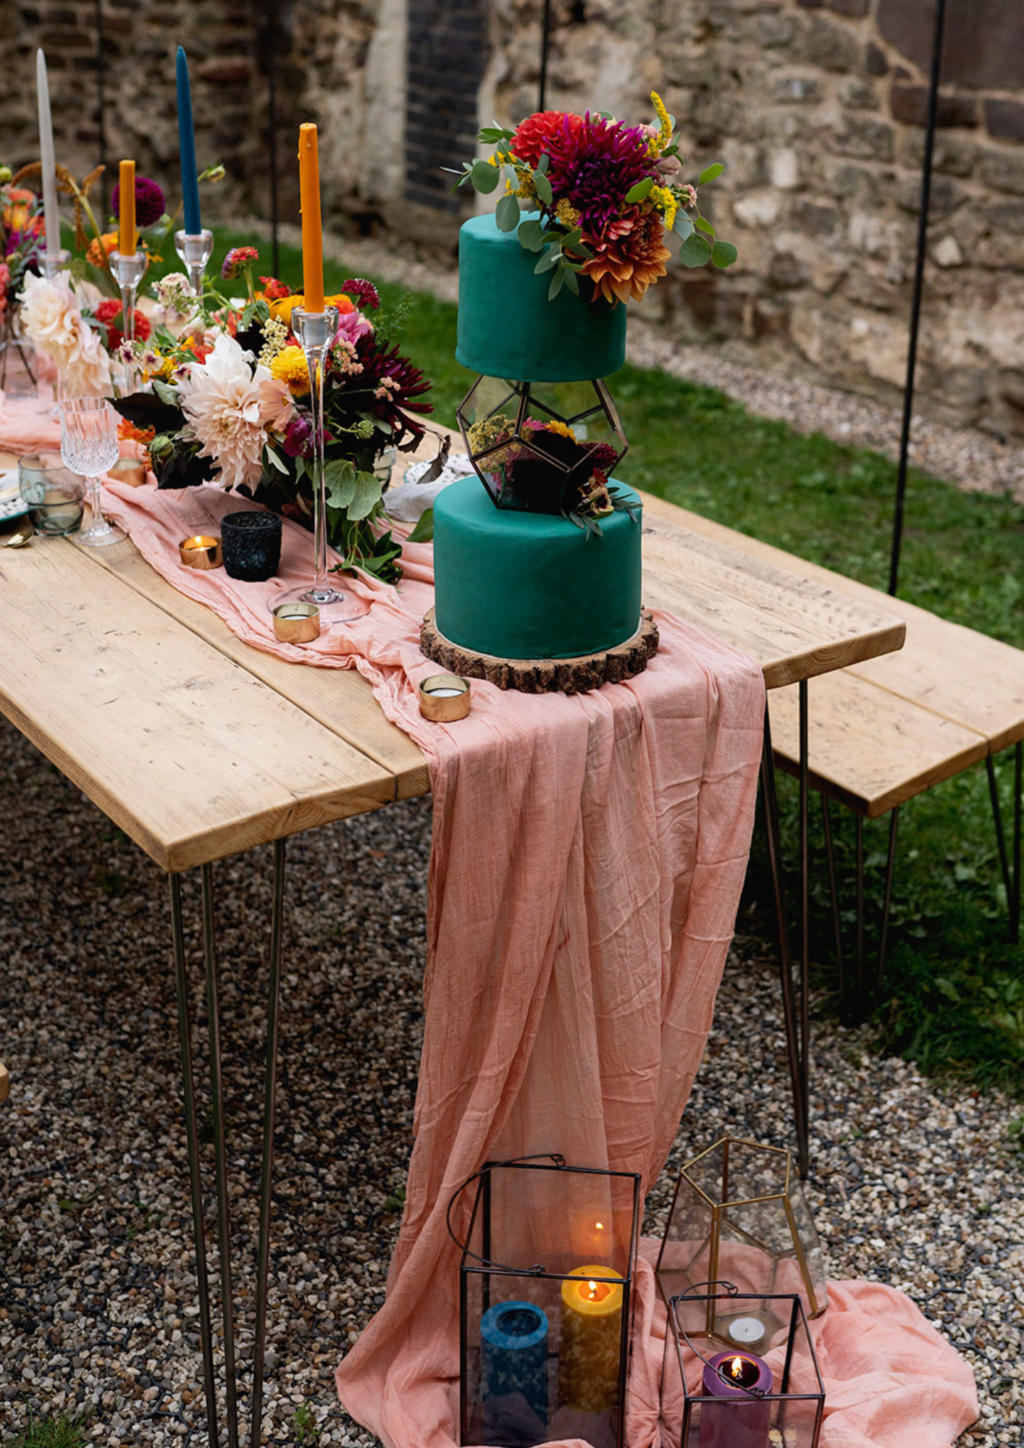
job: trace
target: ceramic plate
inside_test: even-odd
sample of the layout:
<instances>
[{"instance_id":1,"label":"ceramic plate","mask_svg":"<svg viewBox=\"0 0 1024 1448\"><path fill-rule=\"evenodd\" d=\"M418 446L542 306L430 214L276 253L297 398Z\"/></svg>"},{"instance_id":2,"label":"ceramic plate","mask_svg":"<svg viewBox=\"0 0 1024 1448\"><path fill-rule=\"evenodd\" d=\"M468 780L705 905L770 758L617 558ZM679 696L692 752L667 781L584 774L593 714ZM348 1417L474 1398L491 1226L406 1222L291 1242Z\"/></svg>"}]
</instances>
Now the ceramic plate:
<instances>
[{"instance_id":1,"label":"ceramic plate","mask_svg":"<svg viewBox=\"0 0 1024 1448\"><path fill-rule=\"evenodd\" d=\"M0 498L0 521L11 519L24 515L28 512L28 507L17 492L14 497L4 500Z\"/></svg>"},{"instance_id":2,"label":"ceramic plate","mask_svg":"<svg viewBox=\"0 0 1024 1448\"><path fill-rule=\"evenodd\" d=\"M14 498L18 498L19 481L17 468L0 469L0 505Z\"/></svg>"}]
</instances>

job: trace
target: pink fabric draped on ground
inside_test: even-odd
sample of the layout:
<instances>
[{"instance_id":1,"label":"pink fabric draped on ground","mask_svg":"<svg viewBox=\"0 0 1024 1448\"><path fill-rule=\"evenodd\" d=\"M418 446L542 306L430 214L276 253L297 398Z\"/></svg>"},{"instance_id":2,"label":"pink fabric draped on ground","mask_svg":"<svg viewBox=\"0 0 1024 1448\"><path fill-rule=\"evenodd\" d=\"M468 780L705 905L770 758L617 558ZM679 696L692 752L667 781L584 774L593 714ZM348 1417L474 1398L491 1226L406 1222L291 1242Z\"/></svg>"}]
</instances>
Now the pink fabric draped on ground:
<instances>
[{"instance_id":1,"label":"pink fabric draped on ground","mask_svg":"<svg viewBox=\"0 0 1024 1448\"><path fill-rule=\"evenodd\" d=\"M279 644L271 632L267 599L310 574L311 536L286 522L280 575L266 585L237 584L223 573L185 570L176 547L188 531L219 531L219 517L248 504L206 488L175 495L113 484L104 489L105 506L152 565L183 592L213 608L248 643L297 662L360 669L386 712L427 754L434 798L424 1041L405 1216L389 1274L387 1300L338 1369L338 1392L349 1411L393 1448L451 1448L456 1436L458 1387L457 1251L445 1232L445 1206L456 1187L486 1160L560 1150L571 1163L639 1171L646 1191L664 1164L702 1057L743 879L751 830L764 705L762 675L750 660L670 615L657 614L663 646L644 676L585 696L527 696L475 682L472 715L454 726L430 725L419 716L414 688L434 667L418 651L419 622L433 598L430 545L407 545L401 588L355 582L366 615L304 648ZM834 1305L817 1329L830 1398L824 1448L943 1448L978 1412L970 1372L906 1299L884 1287L860 1282L833 1287ZM640 1308L628 1407L629 1448L657 1448L663 1320L649 1263L640 1261ZM27 419L0 412L0 442L26 447ZM31 445L54 441L52 422Z\"/></svg>"}]
</instances>

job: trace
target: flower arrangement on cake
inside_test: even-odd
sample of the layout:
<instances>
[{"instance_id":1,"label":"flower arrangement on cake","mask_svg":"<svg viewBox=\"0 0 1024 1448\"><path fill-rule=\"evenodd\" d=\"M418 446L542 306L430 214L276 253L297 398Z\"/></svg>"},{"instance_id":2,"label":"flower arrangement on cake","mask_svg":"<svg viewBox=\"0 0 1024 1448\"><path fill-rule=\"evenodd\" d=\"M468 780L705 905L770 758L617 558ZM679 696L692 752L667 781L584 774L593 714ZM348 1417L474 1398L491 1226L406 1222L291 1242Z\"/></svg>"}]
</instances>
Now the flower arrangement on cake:
<instances>
[{"instance_id":1,"label":"flower arrangement on cake","mask_svg":"<svg viewBox=\"0 0 1024 1448\"><path fill-rule=\"evenodd\" d=\"M504 191L496 206L496 222L502 232L516 232L521 246L539 256L535 271L551 273L549 300L564 288L579 293L581 275L591 282L594 297L614 305L640 299L666 271L665 263L671 254L664 241L673 233L680 243L679 259L687 266L730 266L738 256L733 244L717 239L713 225L700 213L697 188L716 178L724 169L718 162L703 169L695 185L682 182L676 126L656 91L651 93L655 122L632 126L603 112L581 115L553 110L531 114L511 130L496 126L479 131L478 141L494 147L490 157L463 163L453 190L468 183L480 193L493 194L504 181Z\"/></svg>"},{"instance_id":2,"label":"flower arrangement on cake","mask_svg":"<svg viewBox=\"0 0 1024 1448\"><path fill-rule=\"evenodd\" d=\"M291 312L303 298L273 276L254 279L257 248L241 247L228 252L220 281L244 284L245 296L234 297L212 282L198 298L182 273L155 282L153 329L147 337L121 346L122 357L143 375L142 389L114 403L124 420L123 434L145 444L160 487L177 488L205 483L227 489L239 489L285 515L311 525L313 513L313 441L307 363L291 329ZM381 304L376 289L367 281L352 279L326 301L339 310L339 322L323 376L328 536L346 568L357 567L390 582L400 577L400 548L383 521L382 481L373 468L384 449L414 449L425 432L419 416L433 410L424 397L430 386L389 335L394 323L370 320Z\"/></svg>"}]
</instances>

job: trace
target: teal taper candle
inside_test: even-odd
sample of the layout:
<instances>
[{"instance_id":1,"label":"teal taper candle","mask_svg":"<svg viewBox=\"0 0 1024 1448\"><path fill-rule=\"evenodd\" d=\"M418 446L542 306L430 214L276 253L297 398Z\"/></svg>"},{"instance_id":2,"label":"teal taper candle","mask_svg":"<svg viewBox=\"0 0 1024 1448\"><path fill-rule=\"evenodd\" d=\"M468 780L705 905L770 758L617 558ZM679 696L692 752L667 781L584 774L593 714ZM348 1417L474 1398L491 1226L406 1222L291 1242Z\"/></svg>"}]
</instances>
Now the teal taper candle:
<instances>
[{"instance_id":1,"label":"teal taper candle","mask_svg":"<svg viewBox=\"0 0 1024 1448\"><path fill-rule=\"evenodd\" d=\"M187 55L180 45L177 51L176 66L179 142L184 210L184 229L187 235L197 235L201 230L201 222L192 109Z\"/></svg>"}]
</instances>

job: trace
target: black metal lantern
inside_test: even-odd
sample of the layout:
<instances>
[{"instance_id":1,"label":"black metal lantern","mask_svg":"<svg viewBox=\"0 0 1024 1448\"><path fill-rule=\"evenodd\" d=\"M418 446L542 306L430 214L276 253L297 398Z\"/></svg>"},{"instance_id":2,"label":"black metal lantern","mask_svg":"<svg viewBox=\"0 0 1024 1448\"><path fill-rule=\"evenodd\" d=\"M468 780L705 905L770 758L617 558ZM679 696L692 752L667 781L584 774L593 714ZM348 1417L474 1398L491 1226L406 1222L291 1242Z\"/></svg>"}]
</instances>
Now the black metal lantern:
<instances>
[{"instance_id":1,"label":"black metal lantern","mask_svg":"<svg viewBox=\"0 0 1024 1448\"><path fill-rule=\"evenodd\" d=\"M603 487L629 448L612 398L602 379L564 382L509 381L479 374L457 410L457 417L470 460L496 507L553 515L577 511L593 489Z\"/></svg>"},{"instance_id":2,"label":"black metal lantern","mask_svg":"<svg viewBox=\"0 0 1024 1448\"><path fill-rule=\"evenodd\" d=\"M685 1448L817 1448L823 1419L825 1392L800 1295L747 1296L725 1281L699 1284L706 1292L695 1290L669 1298L661 1403L662 1442ZM713 1324L756 1316L766 1309L774 1325L770 1336L755 1351L738 1346L713 1328Z\"/></svg>"},{"instance_id":3,"label":"black metal lantern","mask_svg":"<svg viewBox=\"0 0 1024 1448\"><path fill-rule=\"evenodd\" d=\"M569 1167L559 1155L490 1164L461 1188L449 1208L449 1223L460 1194L474 1186L463 1242L460 1274L460 1443L527 1448L554 1440L580 1438L598 1448L622 1448L640 1204L640 1179L638 1174Z\"/></svg>"}]
</instances>

